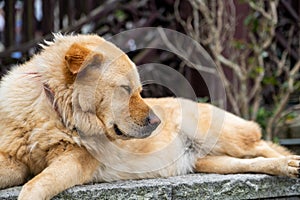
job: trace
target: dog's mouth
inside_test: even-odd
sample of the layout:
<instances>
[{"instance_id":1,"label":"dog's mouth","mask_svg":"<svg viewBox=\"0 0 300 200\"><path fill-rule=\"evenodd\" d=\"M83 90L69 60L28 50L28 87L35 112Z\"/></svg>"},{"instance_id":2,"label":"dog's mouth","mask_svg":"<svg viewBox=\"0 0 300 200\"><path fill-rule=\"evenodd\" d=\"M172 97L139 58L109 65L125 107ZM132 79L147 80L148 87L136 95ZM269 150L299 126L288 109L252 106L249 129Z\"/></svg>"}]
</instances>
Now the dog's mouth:
<instances>
[{"instance_id":1,"label":"dog's mouth","mask_svg":"<svg viewBox=\"0 0 300 200\"><path fill-rule=\"evenodd\" d=\"M146 132L142 130L140 134L132 135L128 134L121 130L117 124L114 124L113 127L113 129L116 135L120 138L126 140L134 138L145 138L149 136L150 134L151 136L152 129L151 131L147 130Z\"/></svg>"},{"instance_id":2,"label":"dog's mouth","mask_svg":"<svg viewBox=\"0 0 300 200\"><path fill-rule=\"evenodd\" d=\"M129 139L133 137L126 134L119 128L117 124L114 124L113 128L115 133L117 134L115 135L119 135L118 136L123 138L124 139Z\"/></svg>"}]
</instances>

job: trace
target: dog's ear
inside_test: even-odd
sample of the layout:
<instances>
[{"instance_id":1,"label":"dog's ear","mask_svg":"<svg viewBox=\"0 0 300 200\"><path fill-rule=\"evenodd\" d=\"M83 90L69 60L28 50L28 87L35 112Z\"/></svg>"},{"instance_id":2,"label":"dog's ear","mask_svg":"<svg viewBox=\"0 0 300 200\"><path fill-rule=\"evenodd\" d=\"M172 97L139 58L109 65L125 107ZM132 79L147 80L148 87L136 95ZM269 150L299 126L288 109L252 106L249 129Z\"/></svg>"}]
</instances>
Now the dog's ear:
<instances>
[{"instance_id":1,"label":"dog's ear","mask_svg":"<svg viewBox=\"0 0 300 200\"><path fill-rule=\"evenodd\" d=\"M65 58L66 64L69 70L72 74L76 74L79 72L82 65L86 59L87 57L91 52L90 50L83 46L76 43L74 43L69 49L66 53Z\"/></svg>"}]
</instances>

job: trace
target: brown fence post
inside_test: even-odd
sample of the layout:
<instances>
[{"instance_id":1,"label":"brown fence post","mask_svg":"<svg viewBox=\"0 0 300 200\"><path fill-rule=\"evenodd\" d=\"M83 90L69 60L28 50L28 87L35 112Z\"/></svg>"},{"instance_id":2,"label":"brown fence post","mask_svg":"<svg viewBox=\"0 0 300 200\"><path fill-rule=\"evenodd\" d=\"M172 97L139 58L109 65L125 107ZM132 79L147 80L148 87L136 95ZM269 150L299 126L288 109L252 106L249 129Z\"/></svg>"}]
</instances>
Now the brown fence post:
<instances>
[{"instance_id":1,"label":"brown fence post","mask_svg":"<svg viewBox=\"0 0 300 200\"><path fill-rule=\"evenodd\" d=\"M34 0L27 0L25 1L24 2L23 22L23 28L22 26L23 32L23 42L26 42L32 40L34 37L35 22L34 11Z\"/></svg>"},{"instance_id":2,"label":"brown fence post","mask_svg":"<svg viewBox=\"0 0 300 200\"><path fill-rule=\"evenodd\" d=\"M16 0L6 0L5 3L4 9L5 15L5 21L4 38L4 45L7 47L13 46L15 42L15 4Z\"/></svg>"},{"instance_id":3,"label":"brown fence post","mask_svg":"<svg viewBox=\"0 0 300 200\"><path fill-rule=\"evenodd\" d=\"M54 9L56 1L57 0L43 0L43 6L42 4L43 11L42 26L41 30L43 31L43 35L47 33L50 33L54 31Z\"/></svg>"}]
</instances>

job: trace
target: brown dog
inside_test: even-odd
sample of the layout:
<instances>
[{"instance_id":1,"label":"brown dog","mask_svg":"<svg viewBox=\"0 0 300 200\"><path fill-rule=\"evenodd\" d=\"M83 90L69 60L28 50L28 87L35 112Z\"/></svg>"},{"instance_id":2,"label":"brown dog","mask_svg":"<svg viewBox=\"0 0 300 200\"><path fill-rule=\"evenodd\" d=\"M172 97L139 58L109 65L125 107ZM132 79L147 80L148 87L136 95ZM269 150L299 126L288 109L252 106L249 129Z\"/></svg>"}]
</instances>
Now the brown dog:
<instances>
[{"instance_id":1,"label":"brown dog","mask_svg":"<svg viewBox=\"0 0 300 200\"><path fill-rule=\"evenodd\" d=\"M62 36L57 34L53 42L47 42L43 51L24 64L15 67L2 80L0 88L0 188L24 184L18 199L49 199L58 193L74 185L97 181L106 181L174 176L192 172L225 173L238 173L251 172L298 177L299 173L300 157L292 155L282 147L262 141L260 129L256 123L244 120L227 112L208 104L202 104L183 99L168 98L156 99L142 99L140 95L141 85L136 67L124 53L112 44L95 35Z\"/></svg>"}]
</instances>

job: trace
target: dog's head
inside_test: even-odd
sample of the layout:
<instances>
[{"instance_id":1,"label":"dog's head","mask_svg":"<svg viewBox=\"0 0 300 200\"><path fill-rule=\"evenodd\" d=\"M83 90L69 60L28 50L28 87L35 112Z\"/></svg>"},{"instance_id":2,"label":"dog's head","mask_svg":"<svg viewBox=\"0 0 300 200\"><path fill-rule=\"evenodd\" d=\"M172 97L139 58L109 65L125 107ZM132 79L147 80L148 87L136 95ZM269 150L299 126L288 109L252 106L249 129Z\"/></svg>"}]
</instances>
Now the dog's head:
<instances>
[{"instance_id":1,"label":"dog's head","mask_svg":"<svg viewBox=\"0 0 300 200\"><path fill-rule=\"evenodd\" d=\"M73 80L72 106L75 128L84 136L90 136L105 133L108 138L112 140L119 138L123 139L136 138L144 138L150 135L160 123L160 120L143 100L140 95L142 88L137 70L135 64L129 59L127 55L118 48L109 42L102 40L97 46L86 43L74 42L68 49L64 57L67 71L68 80Z\"/></svg>"}]
</instances>

